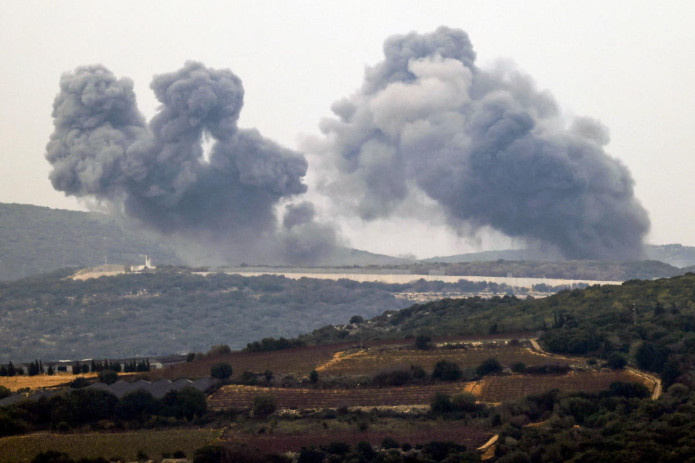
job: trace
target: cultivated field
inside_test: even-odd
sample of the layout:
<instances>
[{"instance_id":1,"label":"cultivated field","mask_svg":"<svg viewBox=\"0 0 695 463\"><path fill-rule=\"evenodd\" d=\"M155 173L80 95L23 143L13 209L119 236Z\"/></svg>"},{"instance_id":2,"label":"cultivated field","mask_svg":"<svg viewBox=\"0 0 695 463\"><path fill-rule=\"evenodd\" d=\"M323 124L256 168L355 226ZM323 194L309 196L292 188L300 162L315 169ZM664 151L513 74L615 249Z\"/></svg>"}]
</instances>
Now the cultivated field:
<instances>
[{"instance_id":1,"label":"cultivated field","mask_svg":"<svg viewBox=\"0 0 695 463\"><path fill-rule=\"evenodd\" d=\"M57 373L53 375L47 375L43 374L34 376L22 375L18 375L10 377L6 376L0 376L0 385L8 388L13 391L26 388L32 390L52 387L66 384L81 376L89 378L96 376L96 373L91 373L76 375L69 373Z\"/></svg>"},{"instance_id":2,"label":"cultivated field","mask_svg":"<svg viewBox=\"0 0 695 463\"><path fill-rule=\"evenodd\" d=\"M278 407L283 408L311 409L349 407L408 406L429 405L433 396L438 392L449 394L454 394L466 391L471 391L475 383L456 382L425 385L385 388L324 389L298 388L289 388L250 386L232 385L225 386L210 396L208 400L209 407L214 410L219 410L231 408L240 409L251 407L255 396L262 394L271 394L276 397Z\"/></svg>"},{"instance_id":3,"label":"cultivated field","mask_svg":"<svg viewBox=\"0 0 695 463\"><path fill-rule=\"evenodd\" d=\"M418 365L431 372L437 362L444 360L455 362L462 368L475 368L488 358L493 357L505 365L510 365L519 362L529 366L552 363L566 365L571 362L566 359L552 358L524 347L508 345L447 349L417 350L411 346L384 346L365 349L354 349L337 352L331 360L317 367L316 371L329 375L373 375L387 370L406 369L413 365Z\"/></svg>"},{"instance_id":4,"label":"cultivated field","mask_svg":"<svg viewBox=\"0 0 695 463\"><path fill-rule=\"evenodd\" d=\"M380 419L376 422L370 422L365 430L360 430L355 424L343 423L332 420L324 423L326 427L313 422L311 428L303 427L299 429L283 429L282 422L269 434L249 433L231 435L227 443L246 446L252 453L258 454L281 453L311 446L327 445L334 442L344 442L354 447L359 441L367 441L378 448L385 437L390 437L399 442L407 442L413 445L422 444L432 441L451 441L464 445L470 449L477 448L492 436L489 431L457 421L448 421L444 427L441 422L414 420ZM295 426L297 422L289 422Z\"/></svg>"},{"instance_id":5,"label":"cultivated field","mask_svg":"<svg viewBox=\"0 0 695 463\"><path fill-rule=\"evenodd\" d=\"M137 432L64 434L40 433L0 438L0 460L4 463L17 463L31 461L35 455L43 451L52 450L66 453L75 459L105 457L103 458L125 461L138 461L138 452L141 451L156 461L160 460L163 453L171 454L180 450L192 458L195 450L219 437L220 430L190 429L178 429L161 431L142 430Z\"/></svg>"},{"instance_id":6,"label":"cultivated field","mask_svg":"<svg viewBox=\"0 0 695 463\"><path fill-rule=\"evenodd\" d=\"M637 382L643 384L652 390L654 385L649 379L628 370L620 371L600 371L572 372L560 375L514 375L492 376L485 377L471 391L484 402L503 402L516 400L534 394L539 394L554 389L573 392L577 391L596 392L609 389L610 384L617 381L628 382Z\"/></svg>"}]
</instances>

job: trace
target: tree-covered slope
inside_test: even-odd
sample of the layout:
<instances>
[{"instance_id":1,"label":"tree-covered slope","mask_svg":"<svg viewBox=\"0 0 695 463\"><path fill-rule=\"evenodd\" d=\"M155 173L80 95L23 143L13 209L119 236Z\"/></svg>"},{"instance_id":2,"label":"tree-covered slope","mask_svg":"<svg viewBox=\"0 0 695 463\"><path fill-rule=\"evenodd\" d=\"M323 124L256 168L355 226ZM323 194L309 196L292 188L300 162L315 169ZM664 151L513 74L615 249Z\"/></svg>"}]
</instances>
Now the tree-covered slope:
<instances>
[{"instance_id":1,"label":"tree-covered slope","mask_svg":"<svg viewBox=\"0 0 695 463\"><path fill-rule=\"evenodd\" d=\"M144 262L144 255L149 255L155 264L179 264L180 261L173 252L152 236L141 232L131 232L124 230L108 216L101 214L62 210L28 205L0 203L0 280L12 280L31 275L48 272L67 267L82 267L103 264L105 259L112 264L140 264Z\"/></svg>"},{"instance_id":2,"label":"tree-covered slope","mask_svg":"<svg viewBox=\"0 0 695 463\"><path fill-rule=\"evenodd\" d=\"M302 337L306 343L319 343L342 339L368 339L424 335L439 337L466 334L479 334L528 331L537 333L546 349L558 353L589 356L607 359L613 354L624 356L626 360L644 369L662 373L667 384L677 380L695 386L695 274L689 273L683 276L649 281L630 280L620 285L593 286L580 290L564 291L543 299L521 299L511 296L491 298L447 299L413 306L397 312L387 312L353 329L348 326L326 326Z\"/></svg>"}]
</instances>

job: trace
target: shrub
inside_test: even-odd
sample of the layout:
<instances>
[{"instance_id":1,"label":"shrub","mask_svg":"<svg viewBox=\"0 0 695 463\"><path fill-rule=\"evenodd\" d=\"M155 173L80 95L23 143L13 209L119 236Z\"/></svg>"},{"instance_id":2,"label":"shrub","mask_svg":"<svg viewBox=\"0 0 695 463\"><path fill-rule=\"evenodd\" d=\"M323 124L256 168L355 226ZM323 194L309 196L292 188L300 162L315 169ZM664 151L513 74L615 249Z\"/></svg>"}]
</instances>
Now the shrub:
<instances>
[{"instance_id":1,"label":"shrub","mask_svg":"<svg viewBox=\"0 0 695 463\"><path fill-rule=\"evenodd\" d=\"M317 371L315 370L310 371L309 380L311 384L315 384L317 383L319 379L319 375Z\"/></svg>"},{"instance_id":2,"label":"shrub","mask_svg":"<svg viewBox=\"0 0 695 463\"><path fill-rule=\"evenodd\" d=\"M425 335L420 335L415 338L415 344L416 349L425 350L430 349L432 346L432 341L430 337Z\"/></svg>"},{"instance_id":3,"label":"shrub","mask_svg":"<svg viewBox=\"0 0 695 463\"><path fill-rule=\"evenodd\" d=\"M262 418L266 417L274 412L276 408L277 401L275 396L271 394L261 394L254 397L253 411L253 415Z\"/></svg>"},{"instance_id":4,"label":"shrub","mask_svg":"<svg viewBox=\"0 0 695 463\"><path fill-rule=\"evenodd\" d=\"M454 381L459 380L462 376L462 372L459 366L455 363L450 361L444 360L440 360L435 366L431 376L433 380L450 381Z\"/></svg>"},{"instance_id":5,"label":"shrub","mask_svg":"<svg viewBox=\"0 0 695 463\"><path fill-rule=\"evenodd\" d=\"M298 459L298 463L319 463L323 462L324 458L324 453L318 450L309 448L302 448L299 455Z\"/></svg>"},{"instance_id":6,"label":"shrub","mask_svg":"<svg viewBox=\"0 0 695 463\"><path fill-rule=\"evenodd\" d=\"M386 437L382 440L381 444L381 448L384 449L392 449L399 448L400 446L396 440L394 438L390 437Z\"/></svg>"},{"instance_id":7,"label":"shrub","mask_svg":"<svg viewBox=\"0 0 695 463\"><path fill-rule=\"evenodd\" d=\"M4 398L10 395L11 394L11 390L3 386L0 386L0 399Z\"/></svg>"},{"instance_id":8,"label":"shrub","mask_svg":"<svg viewBox=\"0 0 695 463\"><path fill-rule=\"evenodd\" d=\"M118 375L115 371L111 370L103 370L98 373L98 380L103 383L108 385L113 384L117 381L118 381Z\"/></svg>"},{"instance_id":9,"label":"shrub","mask_svg":"<svg viewBox=\"0 0 695 463\"><path fill-rule=\"evenodd\" d=\"M476 373L481 376L498 373L502 371L502 366L497 359L493 358L488 358L479 365L476 369Z\"/></svg>"},{"instance_id":10,"label":"shrub","mask_svg":"<svg viewBox=\"0 0 695 463\"><path fill-rule=\"evenodd\" d=\"M227 345L220 344L218 345L213 345L206 354L206 355L211 357L223 355L232 353L231 352L231 348Z\"/></svg>"},{"instance_id":11,"label":"shrub","mask_svg":"<svg viewBox=\"0 0 695 463\"><path fill-rule=\"evenodd\" d=\"M477 408L476 397L472 393L468 392L464 392L453 395L451 399L451 403L454 410L467 412L476 410Z\"/></svg>"},{"instance_id":12,"label":"shrub","mask_svg":"<svg viewBox=\"0 0 695 463\"><path fill-rule=\"evenodd\" d=\"M623 369L627 364L627 361L623 355L617 352L612 352L609 356L607 360L607 366L612 369L615 370Z\"/></svg>"},{"instance_id":13,"label":"shrub","mask_svg":"<svg viewBox=\"0 0 695 463\"><path fill-rule=\"evenodd\" d=\"M231 377L233 373L233 369L231 364L224 362L214 364L211 368L211 376L218 379L225 380Z\"/></svg>"},{"instance_id":14,"label":"shrub","mask_svg":"<svg viewBox=\"0 0 695 463\"><path fill-rule=\"evenodd\" d=\"M221 445L207 445L196 450L194 454L194 463L221 463L225 461L226 455L226 449Z\"/></svg>"},{"instance_id":15,"label":"shrub","mask_svg":"<svg viewBox=\"0 0 695 463\"><path fill-rule=\"evenodd\" d=\"M522 362L517 362L511 365L511 370L514 372L518 373L522 373L525 371L526 367L524 363Z\"/></svg>"}]
</instances>

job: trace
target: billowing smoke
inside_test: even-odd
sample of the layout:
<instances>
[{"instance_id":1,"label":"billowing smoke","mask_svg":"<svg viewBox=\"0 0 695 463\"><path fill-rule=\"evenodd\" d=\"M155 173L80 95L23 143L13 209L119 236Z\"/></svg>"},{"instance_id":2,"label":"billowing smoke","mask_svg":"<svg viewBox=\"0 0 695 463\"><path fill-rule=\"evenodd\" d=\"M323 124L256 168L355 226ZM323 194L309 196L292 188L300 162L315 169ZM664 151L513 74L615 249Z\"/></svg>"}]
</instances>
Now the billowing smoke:
<instances>
[{"instance_id":1,"label":"billowing smoke","mask_svg":"<svg viewBox=\"0 0 695 463\"><path fill-rule=\"evenodd\" d=\"M322 236L322 245L286 252L281 245L293 239L292 230L283 231L278 225L274 210L280 201L304 193L307 188L302 179L308 169L304 155L286 149L263 137L257 131L238 129L237 122L243 103L244 92L240 79L230 71L209 69L198 63L188 62L180 71L155 77L151 86L162 107L148 125L137 109L132 82L128 79L118 79L102 65L83 67L62 76L53 112L55 130L48 143L46 157L53 167L50 177L55 188L70 195L93 198L107 203L127 216L164 234L189 239L230 261L277 262L277 256L287 255L287 259L318 258L308 253L324 252L334 244L335 234L331 228L312 223L312 218L290 219L285 225L300 226ZM203 142L213 142L209 154L204 153Z\"/></svg>"},{"instance_id":2,"label":"billowing smoke","mask_svg":"<svg viewBox=\"0 0 695 463\"><path fill-rule=\"evenodd\" d=\"M407 203L423 193L445 214L448 224L459 231L489 226L507 235L562 252L568 258L639 259L649 222L646 212L633 194L633 181L626 167L605 153L603 147L609 140L608 132L599 122L583 117L567 124L550 94L537 91L529 78L506 66L486 70L476 67L474 50L465 32L442 27L433 33L422 35L414 33L389 38L384 45L385 60L366 71L365 82L357 93L332 105L336 118L321 123L327 141L322 155L335 169L323 180L339 209L357 214L367 221L408 212Z\"/></svg>"}]
</instances>

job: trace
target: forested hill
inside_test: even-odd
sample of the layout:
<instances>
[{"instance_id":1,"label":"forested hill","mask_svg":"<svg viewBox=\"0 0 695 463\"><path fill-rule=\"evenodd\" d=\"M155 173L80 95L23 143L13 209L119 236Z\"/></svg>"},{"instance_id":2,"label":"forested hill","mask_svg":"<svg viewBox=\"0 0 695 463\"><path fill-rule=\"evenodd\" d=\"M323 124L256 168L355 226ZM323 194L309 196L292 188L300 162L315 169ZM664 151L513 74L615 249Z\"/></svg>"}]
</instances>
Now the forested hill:
<instances>
[{"instance_id":1,"label":"forested hill","mask_svg":"<svg viewBox=\"0 0 695 463\"><path fill-rule=\"evenodd\" d=\"M226 344L234 348L244 348L247 343L267 337L293 337L327 324L343 323L353 316L372 317L386 310L397 310L412 304L398 293L506 291L511 289L494 284L463 282L450 284L423 281L397 285L309 279L293 280L278 276L245 277L221 274L202 276L183 268L159 267L155 272L126 274L83 281L65 279L71 272L65 271L0 284L0 362L17 361L144 356L208 350L212 344Z\"/></svg>"},{"instance_id":2,"label":"forested hill","mask_svg":"<svg viewBox=\"0 0 695 463\"><path fill-rule=\"evenodd\" d=\"M505 296L487 300L476 298L457 300L447 299L414 306L397 312L388 312L356 326L327 326L299 338L306 343L321 343L344 339L368 339L425 335L433 338L464 334L513 333L529 331L539 334L542 343L549 351L574 355L585 355L608 359L612 354L624 356L626 360L642 368L664 374L666 384L673 382L680 375L686 375L678 381L695 386L693 373L695 366L695 274L689 273L683 276L651 281L630 281L614 286L594 286L581 290L563 291L547 298L534 300ZM679 371L669 371L670 365L679 367Z\"/></svg>"},{"instance_id":3,"label":"forested hill","mask_svg":"<svg viewBox=\"0 0 695 463\"><path fill-rule=\"evenodd\" d=\"M156 264L177 264L181 263L174 253L152 236L141 232L131 232L124 230L108 216L101 214L62 210L28 205L0 203L0 280L11 280L56 270L67 267L82 267L103 264L106 256L109 264L144 264L144 255L149 255Z\"/></svg>"}]
</instances>

